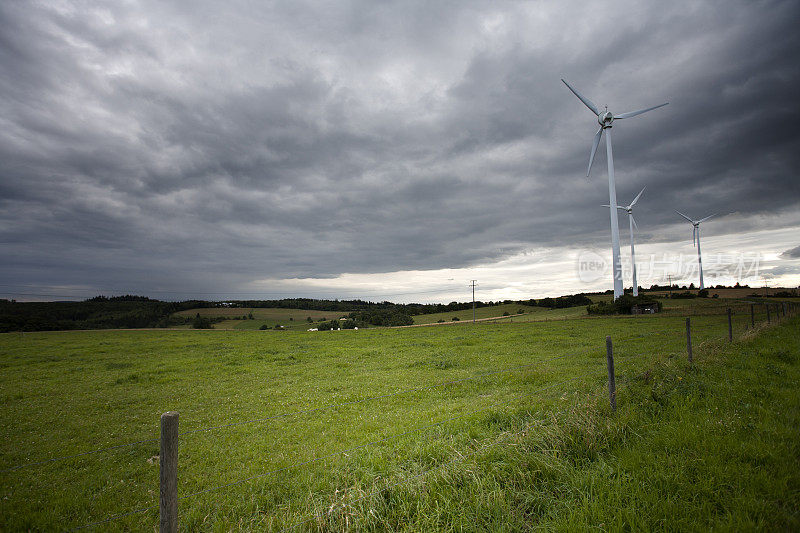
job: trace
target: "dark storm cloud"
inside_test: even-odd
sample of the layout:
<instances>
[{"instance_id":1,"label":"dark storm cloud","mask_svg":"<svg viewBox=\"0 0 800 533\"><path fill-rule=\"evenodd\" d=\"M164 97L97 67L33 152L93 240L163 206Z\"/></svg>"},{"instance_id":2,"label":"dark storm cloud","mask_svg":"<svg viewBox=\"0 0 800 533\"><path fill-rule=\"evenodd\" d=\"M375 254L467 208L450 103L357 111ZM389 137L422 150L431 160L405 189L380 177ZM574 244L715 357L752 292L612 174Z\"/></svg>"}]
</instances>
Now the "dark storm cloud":
<instances>
[{"instance_id":1,"label":"dark storm cloud","mask_svg":"<svg viewBox=\"0 0 800 533\"><path fill-rule=\"evenodd\" d=\"M1 121L0 230L5 258L2 272L8 283L188 291L230 290L256 279L457 267L495 260L525 249L561 244L594 245L607 241L605 155L602 144L590 180L583 178L596 120L559 81L562 76L597 103L617 113L669 101L671 106L621 123L613 129L619 202L628 202L646 184L638 220L652 240L684 239L674 208L693 216L736 213L740 222L717 226L718 233L761 228L748 217L769 212L796 211L800 197L796 176L800 150L797 103L798 6L795 2L672 3L665 5L611 2L585 13L581 3L353 2L273 4L195 2L182 7L154 2L102 5L68 2L57 4L4 3L0 8Z\"/></svg>"},{"instance_id":2,"label":"dark storm cloud","mask_svg":"<svg viewBox=\"0 0 800 533\"><path fill-rule=\"evenodd\" d=\"M800 246L797 246L797 247L787 250L782 253L782 257L791 258L800 258Z\"/></svg>"}]
</instances>

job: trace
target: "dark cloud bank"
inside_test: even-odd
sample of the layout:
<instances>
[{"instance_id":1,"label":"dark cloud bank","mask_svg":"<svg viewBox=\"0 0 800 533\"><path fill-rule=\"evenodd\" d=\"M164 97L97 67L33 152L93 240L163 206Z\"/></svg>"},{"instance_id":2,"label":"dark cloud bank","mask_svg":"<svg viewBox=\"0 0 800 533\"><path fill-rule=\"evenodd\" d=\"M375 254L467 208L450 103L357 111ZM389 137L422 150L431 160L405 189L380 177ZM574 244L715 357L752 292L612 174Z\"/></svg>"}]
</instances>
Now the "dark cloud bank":
<instances>
[{"instance_id":1,"label":"dark cloud bank","mask_svg":"<svg viewBox=\"0 0 800 533\"><path fill-rule=\"evenodd\" d=\"M195 2L178 7L158 2L116 4L3 2L0 6L0 120L0 229L4 260L0 268L7 287L66 286L134 288L140 291L232 291L254 279L460 267L543 246L604 244L607 240L605 153L600 152L590 180L583 177L596 122L559 81L562 76L599 104L620 112L669 101L670 106L619 124L613 129L619 202L628 201L647 184L638 218L645 240L676 240L674 207L692 216L737 213L718 233L759 228L750 215L798 211L799 114L797 101L800 9L796 2L608 3L585 12L581 3L364 2L320 3Z\"/></svg>"}]
</instances>

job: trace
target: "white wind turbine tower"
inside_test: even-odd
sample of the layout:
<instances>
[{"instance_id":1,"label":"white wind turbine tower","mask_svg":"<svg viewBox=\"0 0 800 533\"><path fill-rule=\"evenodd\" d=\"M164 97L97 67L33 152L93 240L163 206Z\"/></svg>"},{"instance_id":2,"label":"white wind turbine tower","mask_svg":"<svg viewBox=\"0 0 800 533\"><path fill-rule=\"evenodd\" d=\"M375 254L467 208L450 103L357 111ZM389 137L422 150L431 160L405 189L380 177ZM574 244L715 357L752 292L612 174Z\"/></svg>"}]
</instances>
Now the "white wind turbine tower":
<instances>
[{"instance_id":1,"label":"white wind turbine tower","mask_svg":"<svg viewBox=\"0 0 800 533\"><path fill-rule=\"evenodd\" d=\"M688 221L693 225L693 244L697 247L700 283L699 290L704 289L704 285L700 244L700 231L699 224L716 215L713 214L696 221L677 211L675 212Z\"/></svg>"},{"instance_id":2,"label":"white wind turbine tower","mask_svg":"<svg viewBox=\"0 0 800 533\"><path fill-rule=\"evenodd\" d=\"M630 235L631 258L632 270L633 296L638 296L638 289L634 243L634 225L638 230L638 227L632 214L632 209L643 193L646 187L645 186L629 205L624 207L620 206L616 208L626 211L629 217ZM604 205L604 207L611 207L608 205Z\"/></svg>"},{"instance_id":3,"label":"white wind turbine tower","mask_svg":"<svg viewBox=\"0 0 800 533\"><path fill-rule=\"evenodd\" d=\"M640 110L614 115L606 109L601 112L596 105L573 88L564 80L564 79L560 80L596 115L600 127L595 135L587 171L587 178L590 173L596 151L604 130L606 134L606 140L609 186L610 219L611 225L613 271L614 293L614 300L623 295L623 287L620 260L618 219L614 174L612 146L610 129L614 120L630 118L667 105L666 103Z\"/></svg>"}]
</instances>

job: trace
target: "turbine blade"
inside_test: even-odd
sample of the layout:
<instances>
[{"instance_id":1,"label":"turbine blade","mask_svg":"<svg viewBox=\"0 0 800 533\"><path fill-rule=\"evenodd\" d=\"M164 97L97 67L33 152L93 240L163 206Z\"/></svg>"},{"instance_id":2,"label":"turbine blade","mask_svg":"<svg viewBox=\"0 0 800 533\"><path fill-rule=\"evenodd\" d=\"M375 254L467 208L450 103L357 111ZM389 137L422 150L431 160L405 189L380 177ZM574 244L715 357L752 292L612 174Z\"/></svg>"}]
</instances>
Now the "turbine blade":
<instances>
[{"instance_id":1,"label":"turbine blade","mask_svg":"<svg viewBox=\"0 0 800 533\"><path fill-rule=\"evenodd\" d=\"M644 187L631 203L629 207L633 207L637 202L643 193L646 187Z\"/></svg>"},{"instance_id":2,"label":"turbine blade","mask_svg":"<svg viewBox=\"0 0 800 533\"><path fill-rule=\"evenodd\" d=\"M603 203L602 207L610 208L610 205L604 204Z\"/></svg>"},{"instance_id":3,"label":"turbine blade","mask_svg":"<svg viewBox=\"0 0 800 533\"><path fill-rule=\"evenodd\" d=\"M700 223L713 217L714 216L716 216L716 214L712 214L698 221L698 223Z\"/></svg>"},{"instance_id":4,"label":"turbine blade","mask_svg":"<svg viewBox=\"0 0 800 533\"><path fill-rule=\"evenodd\" d=\"M589 177L595 155L602 135L603 129L600 127L594 138L590 156L589 164L587 170L587 178Z\"/></svg>"},{"instance_id":5,"label":"turbine blade","mask_svg":"<svg viewBox=\"0 0 800 533\"><path fill-rule=\"evenodd\" d=\"M576 90L571 86L562 78L561 80L573 93L577 97L596 115L599 115L600 113L596 105L590 100L582 95Z\"/></svg>"},{"instance_id":6,"label":"turbine blade","mask_svg":"<svg viewBox=\"0 0 800 533\"><path fill-rule=\"evenodd\" d=\"M668 103L664 103L659 105L640 110L629 112L623 113L618 115L614 115L614 119L623 119L630 118L664 106L668 105Z\"/></svg>"},{"instance_id":7,"label":"turbine blade","mask_svg":"<svg viewBox=\"0 0 800 533\"><path fill-rule=\"evenodd\" d=\"M697 236L696 237L697 231L697 227L695 226L693 226L693 246L697 247L696 246Z\"/></svg>"},{"instance_id":8,"label":"turbine blade","mask_svg":"<svg viewBox=\"0 0 800 533\"><path fill-rule=\"evenodd\" d=\"M691 223L694 224L694 221L685 215L681 213L676 210L675 212Z\"/></svg>"},{"instance_id":9,"label":"turbine blade","mask_svg":"<svg viewBox=\"0 0 800 533\"><path fill-rule=\"evenodd\" d=\"M635 220L635 219L631 213L631 219L634 227L638 230L638 225Z\"/></svg>"}]
</instances>

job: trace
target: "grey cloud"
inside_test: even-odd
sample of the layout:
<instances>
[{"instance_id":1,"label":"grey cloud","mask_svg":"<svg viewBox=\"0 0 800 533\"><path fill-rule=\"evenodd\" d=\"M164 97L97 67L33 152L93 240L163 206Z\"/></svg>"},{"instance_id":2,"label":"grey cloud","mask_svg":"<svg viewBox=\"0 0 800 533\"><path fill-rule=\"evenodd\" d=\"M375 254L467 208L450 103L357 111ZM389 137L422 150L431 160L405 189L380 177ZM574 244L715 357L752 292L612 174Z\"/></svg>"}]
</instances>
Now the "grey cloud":
<instances>
[{"instance_id":1,"label":"grey cloud","mask_svg":"<svg viewBox=\"0 0 800 533\"><path fill-rule=\"evenodd\" d=\"M515 251L555 245L590 245L607 242L605 155L601 148L590 180L583 177L596 121L558 80L563 76L598 103L620 112L670 100L670 106L613 128L619 200L629 199L647 184L639 218L645 239L677 239L675 207L695 217L714 212L744 217L797 210L800 195L795 174L800 148L796 103L799 7L793 2L653 5L628 18L626 3L610 2L603 7L617 24L610 26L584 13L580 4L381 3L353 1L325 6L299 2L271 5L194 3L191 10L161 3L36 5L7 3L0 7L0 54L3 128L0 132L0 238L9 261L0 268L8 282L120 286L200 291L211 286L228 291L254 279L455 267L499 259ZM714 231L734 231L719 224Z\"/></svg>"},{"instance_id":2,"label":"grey cloud","mask_svg":"<svg viewBox=\"0 0 800 533\"><path fill-rule=\"evenodd\" d=\"M781 255L782 257L789 258L800 258L800 246L784 251Z\"/></svg>"}]
</instances>

